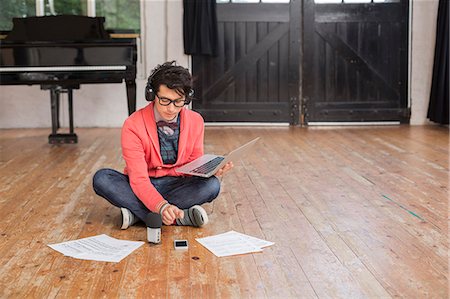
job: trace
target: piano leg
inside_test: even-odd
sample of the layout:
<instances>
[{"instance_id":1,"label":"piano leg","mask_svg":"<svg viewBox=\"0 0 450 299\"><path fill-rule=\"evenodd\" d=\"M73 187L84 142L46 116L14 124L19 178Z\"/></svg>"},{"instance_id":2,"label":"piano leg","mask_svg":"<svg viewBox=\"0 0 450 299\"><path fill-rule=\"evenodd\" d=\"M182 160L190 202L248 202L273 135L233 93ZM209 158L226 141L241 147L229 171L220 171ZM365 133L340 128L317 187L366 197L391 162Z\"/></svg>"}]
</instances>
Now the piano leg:
<instances>
[{"instance_id":1,"label":"piano leg","mask_svg":"<svg viewBox=\"0 0 450 299\"><path fill-rule=\"evenodd\" d=\"M126 86L128 105L128 109L129 115L136 111L136 85L135 80L126 80Z\"/></svg>"},{"instance_id":2,"label":"piano leg","mask_svg":"<svg viewBox=\"0 0 450 299\"><path fill-rule=\"evenodd\" d=\"M51 88L50 90L51 106L51 110L52 130L52 135L56 135L59 128L59 111L58 113L59 107L59 90L56 88Z\"/></svg>"},{"instance_id":3,"label":"piano leg","mask_svg":"<svg viewBox=\"0 0 450 299\"><path fill-rule=\"evenodd\" d=\"M77 136L74 132L73 123L73 92L72 88L68 88L64 90L59 86L46 86L44 85L40 88L44 90L48 89L50 90L51 106L52 128L52 132L49 136L49 144L73 143L77 143ZM64 92L68 92L69 117L70 133L58 133L59 125L59 108L60 94Z\"/></svg>"},{"instance_id":4,"label":"piano leg","mask_svg":"<svg viewBox=\"0 0 450 299\"><path fill-rule=\"evenodd\" d=\"M76 136L74 133L73 120L73 91L72 89L68 89L68 99L69 117L69 125L70 131L69 131L71 135L75 135Z\"/></svg>"},{"instance_id":5,"label":"piano leg","mask_svg":"<svg viewBox=\"0 0 450 299\"><path fill-rule=\"evenodd\" d=\"M60 94L61 90L59 89L60 90L55 90L55 95L57 96L56 105L56 130L59 130L61 126L60 125L60 105L61 107L60 98Z\"/></svg>"}]
</instances>

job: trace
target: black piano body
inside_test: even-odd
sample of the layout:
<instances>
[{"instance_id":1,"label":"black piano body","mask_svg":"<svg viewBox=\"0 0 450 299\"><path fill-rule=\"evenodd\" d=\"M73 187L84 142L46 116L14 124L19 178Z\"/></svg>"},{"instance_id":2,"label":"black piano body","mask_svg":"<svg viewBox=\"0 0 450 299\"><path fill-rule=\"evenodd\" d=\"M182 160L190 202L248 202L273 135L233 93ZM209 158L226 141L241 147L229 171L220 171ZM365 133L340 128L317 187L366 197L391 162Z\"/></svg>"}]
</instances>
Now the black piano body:
<instances>
[{"instance_id":1,"label":"black piano body","mask_svg":"<svg viewBox=\"0 0 450 299\"><path fill-rule=\"evenodd\" d=\"M79 89L81 84L126 83L128 109L129 115L136 110L136 72L137 50L135 38L123 39L111 39L103 27L104 17L66 16L51 16L47 17L13 18L14 27L6 39L0 41L0 85L41 85L41 89L50 90L52 123L52 132L49 137L49 143L77 143L77 137L73 128L73 89ZM60 93L68 93L69 109L69 133L63 134L57 132L60 128L59 119Z\"/></svg>"}]
</instances>

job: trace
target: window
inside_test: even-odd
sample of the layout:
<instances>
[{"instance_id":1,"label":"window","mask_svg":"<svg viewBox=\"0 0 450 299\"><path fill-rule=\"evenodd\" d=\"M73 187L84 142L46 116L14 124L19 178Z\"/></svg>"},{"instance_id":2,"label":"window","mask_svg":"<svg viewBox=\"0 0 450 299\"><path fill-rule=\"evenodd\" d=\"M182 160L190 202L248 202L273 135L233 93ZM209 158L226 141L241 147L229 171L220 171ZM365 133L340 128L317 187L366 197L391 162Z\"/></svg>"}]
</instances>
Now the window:
<instances>
[{"instance_id":1,"label":"window","mask_svg":"<svg viewBox=\"0 0 450 299\"><path fill-rule=\"evenodd\" d=\"M12 17L27 17L39 15L58 15L62 14L100 16L104 16L106 20L105 25L106 29L113 32L125 32L140 33L140 0L0 0L0 31L8 31L12 29ZM36 11L37 7L43 3L42 12ZM90 12L89 7L93 7ZM91 3L95 4L92 6Z\"/></svg>"},{"instance_id":2,"label":"window","mask_svg":"<svg viewBox=\"0 0 450 299\"><path fill-rule=\"evenodd\" d=\"M12 17L23 17L32 16L36 15L36 9L35 0L0 0L0 30L2 31L6 30L10 30L12 26Z\"/></svg>"},{"instance_id":3,"label":"window","mask_svg":"<svg viewBox=\"0 0 450 299\"><path fill-rule=\"evenodd\" d=\"M216 0L216 3L254 3L288 3L291 1L289 0Z\"/></svg>"},{"instance_id":4,"label":"window","mask_svg":"<svg viewBox=\"0 0 450 299\"><path fill-rule=\"evenodd\" d=\"M95 0L96 16L104 16L106 20L105 25L106 29L112 29L115 31L126 31L139 32L140 28L140 0Z\"/></svg>"},{"instance_id":5,"label":"window","mask_svg":"<svg viewBox=\"0 0 450 299\"><path fill-rule=\"evenodd\" d=\"M323 4L321 3L326 4L341 3L342 3L342 0L315 0L314 2L318 4Z\"/></svg>"},{"instance_id":6,"label":"window","mask_svg":"<svg viewBox=\"0 0 450 299\"><path fill-rule=\"evenodd\" d=\"M371 0L344 0L344 3L370 3L373 1Z\"/></svg>"},{"instance_id":7,"label":"window","mask_svg":"<svg viewBox=\"0 0 450 299\"><path fill-rule=\"evenodd\" d=\"M374 3L398 3L401 1L399 0L315 0L313 1L317 4L340 4L342 3L347 4L355 4Z\"/></svg>"},{"instance_id":8,"label":"window","mask_svg":"<svg viewBox=\"0 0 450 299\"><path fill-rule=\"evenodd\" d=\"M44 15L59 15L63 14L76 15L87 15L87 3L83 1L69 0L58 0L50 1L46 0L44 7Z\"/></svg>"}]
</instances>

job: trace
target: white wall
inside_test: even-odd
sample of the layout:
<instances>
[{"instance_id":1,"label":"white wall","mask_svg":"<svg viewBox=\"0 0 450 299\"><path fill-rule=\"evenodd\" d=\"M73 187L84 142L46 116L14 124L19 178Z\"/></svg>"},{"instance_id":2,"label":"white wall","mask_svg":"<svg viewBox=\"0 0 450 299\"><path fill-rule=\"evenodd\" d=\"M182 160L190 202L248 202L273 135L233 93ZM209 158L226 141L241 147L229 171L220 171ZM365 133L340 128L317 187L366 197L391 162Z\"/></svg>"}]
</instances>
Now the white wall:
<instances>
[{"instance_id":1,"label":"white wall","mask_svg":"<svg viewBox=\"0 0 450 299\"><path fill-rule=\"evenodd\" d=\"M162 62L170 60L177 60L178 64L189 67L189 57L184 55L182 33L182 0L147 0L142 2L143 17L142 22L142 49L145 55L141 56L142 70L138 73L137 86L137 108L144 107L147 103L144 98L144 89L147 77L151 69ZM428 106L434 51L435 30L438 0L412 0L412 48L411 55L412 59L411 68L411 107L412 111L411 124L422 124L427 123L426 116ZM127 116L127 106L125 84L115 84L82 85L80 90L74 90L74 124L79 127L120 127ZM51 127L50 104L49 91L42 91L39 86L0 86L0 128L45 127ZM68 126L67 101L62 101L61 117L63 126Z\"/></svg>"},{"instance_id":2,"label":"white wall","mask_svg":"<svg viewBox=\"0 0 450 299\"><path fill-rule=\"evenodd\" d=\"M411 70L410 98L411 104L411 115L410 124L415 125L420 125L430 123L427 119L427 115L432 77L436 33L437 13L439 0L414 0L412 3L412 39L411 62L410 66Z\"/></svg>"}]
</instances>

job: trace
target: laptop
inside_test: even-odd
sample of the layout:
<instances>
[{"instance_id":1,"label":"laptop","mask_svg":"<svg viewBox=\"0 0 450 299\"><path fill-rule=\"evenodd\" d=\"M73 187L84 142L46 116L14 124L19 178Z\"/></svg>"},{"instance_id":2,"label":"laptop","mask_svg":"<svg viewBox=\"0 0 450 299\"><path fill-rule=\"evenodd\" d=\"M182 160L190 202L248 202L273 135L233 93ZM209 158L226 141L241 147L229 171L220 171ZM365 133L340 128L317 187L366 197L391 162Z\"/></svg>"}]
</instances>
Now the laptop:
<instances>
[{"instance_id":1,"label":"laptop","mask_svg":"<svg viewBox=\"0 0 450 299\"><path fill-rule=\"evenodd\" d=\"M195 176L206 177L210 177L213 175L227 163L231 161L235 161L243 157L253 146L261 137L258 137L254 139L230 152L228 155L224 156L215 155L211 154L206 154L186 164L181 167L176 169L177 172L191 175Z\"/></svg>"}]
</instances>

